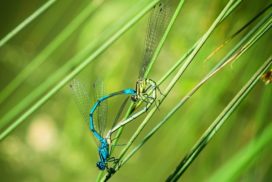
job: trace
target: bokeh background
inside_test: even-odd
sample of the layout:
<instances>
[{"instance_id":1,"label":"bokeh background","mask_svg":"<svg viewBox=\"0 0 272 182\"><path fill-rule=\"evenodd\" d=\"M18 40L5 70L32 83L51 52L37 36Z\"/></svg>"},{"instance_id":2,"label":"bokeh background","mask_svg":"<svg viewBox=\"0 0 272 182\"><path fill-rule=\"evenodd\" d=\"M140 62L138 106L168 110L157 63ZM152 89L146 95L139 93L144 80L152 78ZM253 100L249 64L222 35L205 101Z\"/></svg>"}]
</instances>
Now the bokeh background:
<instances>
[{"instance_id":1,"label":"bokeh background","mask_svg":"<svg viewBox=\"0 0 272 182\"><path fill-rule=\"evenodd\" d=\"M90 49L87 56L91 54L104 40L106 35L118 30L121 25L146 6L151 1L145 0L104 0L83 0L77 1L68 0L55 2L51 7L8 42L0 48L0 90L2 90L24 70L31 67L31 63L55 39L61 35L68 24L88 7L92 7L87 17L63 43L52 52L38 68L34 69L24 82L0 106L0 118L17 106L27 97L32 97L32 92L64 66L69 60L90 45L94 45L94 49ZM68 84L60 90L1 142L0 147L0 171L1 181L25 181L29 182L44 181L95 181L98 171L95 165L98 159L96 142L89 132L77 108ZM228 66L201 88L153 137L111 180L116 181L163 181L172 172L183 157L190 149L205 130L228 103L269 56L272 50L271 41L271 29L244 55L237 61ZM272 90L271 85L266 86L260 81L201 154L193 163L181 179L185 181L205 181L218 169L239 151L263 131L272 119L271 104ZM144 47L144 42L148 19L147 14L102 54L89 64L77 77L86 80L90 83L94 82L98 77L103 78L107 93L134 86L136 81ZM132 147L136 145L147 132L167 114L170 110L217 62L223 56L239 41L244 32L208 61L204 62L209 53L219 45L257 13L271 2L250 0L242 3L232 15L218 27L201 50L192 64L170 94ZM167 71L205 32L228 1L191 0L186 1L169 35L157 61L153 67L150 76L154 80L159 80ZM42 0L23 1L19 0L0 1L0 38L2 38L27 17L46 2ZM272 179L271 154L271 145L268 145L239 176L239 181L268 181ZM144 117L142 116L125 128L120 143L125 143L133 133ZM109 119L120 103L120 98L111 99ZM8 122L11 123L45 94L43 93L32 102L16 116ZM47 84L48 90L65 76L60 75L52 85ZM164 91L165 85L171 80L171 76L160 88ZM117 147L116 155L123 147ZM63 74L69 74L73 67Z\"/></svg>"}]
</instances>

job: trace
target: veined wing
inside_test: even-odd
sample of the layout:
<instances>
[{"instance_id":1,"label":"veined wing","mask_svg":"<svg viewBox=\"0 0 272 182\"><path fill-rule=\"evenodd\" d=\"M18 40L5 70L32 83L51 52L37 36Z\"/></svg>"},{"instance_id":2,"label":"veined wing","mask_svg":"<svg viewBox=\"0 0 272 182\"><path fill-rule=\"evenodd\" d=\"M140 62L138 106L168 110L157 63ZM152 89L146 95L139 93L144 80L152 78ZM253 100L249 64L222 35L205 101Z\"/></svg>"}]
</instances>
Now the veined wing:
<instances>
[{"instance_id":1,"label":"veined wing","mask_svg":"<svg viewBox=\"0 0 272 182\"><path fill-rule=\"evenodd\" d=\"M122 103L113 121L112 127L110 128L113 128L118 122L119 121L121 120L121 117L123 113L125 107L127 103L130 98L131 97L126 97Z\"/></svg>"},{"instance_id":2,"label":"veined wing","mask_svg":"<svg viewBox=\"0 0 272 182\"><path fill-rule=\"evenodd\" d=\"M142 63L139 74L139 79L143 79L145 75L144 75L148 67L156 49L169 23L174 12L174 10L179 1L176 0L161 0L153 7L149 20L146 36L145 43L145 48Z\"/></svg>"},{"instance_id":3,"label":"veined wing","mask_svg":"<svg viewBox=\"0 0 272 182\"><path fill-rule=\"evenodd\" d=\"M97 128L100 135L103 136L104 136L104 133L107 126L107 122L108 108L108 103L107 99L100 103L100 104L96 110L94 114L96 116L95 119L94 124L95 128ZM93 87L95 94L95 102L99 99L104 97L105 96L104 89L104 85L102 80L100 79L98 79L94 82Z\"/></svg>"},{"instance_id":4,"label":"veined wing","mask_svg":"<svg viewBox=\"0 0 272 182\"><path fill-rule=\"evenodd\" d=\"M80 80L74 79L70 82L70 87L72 91L74 98L75 101L84 120L88 125L89 127L89 123L90 119L89 117L89 113L91 106L91 100L89 94L89 90L87 86L83 84L79 81Z\"/></svg>"}]
</instances>

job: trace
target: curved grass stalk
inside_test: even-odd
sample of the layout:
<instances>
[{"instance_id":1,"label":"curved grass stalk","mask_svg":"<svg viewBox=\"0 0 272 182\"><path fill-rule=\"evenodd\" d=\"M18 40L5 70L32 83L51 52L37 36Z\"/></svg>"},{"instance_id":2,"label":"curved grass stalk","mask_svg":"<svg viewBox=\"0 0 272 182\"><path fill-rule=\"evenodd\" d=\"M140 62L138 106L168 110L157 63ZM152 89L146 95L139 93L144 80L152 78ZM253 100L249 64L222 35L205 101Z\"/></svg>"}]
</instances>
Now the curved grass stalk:
<instances>
[{"instance_id":1,"label":"curved grass stalk","mask_svg":"<svg viewBox=\"0 0 272 182\"><path fill-rule=\"evenodd\" d=\"M270 56L266 62L262 65L252 77L238 93L230 102L205 132L191 150L184 158L179 164L174 172L168 177L167 182L172 182L177 181L193 161L204 148L224 123L235 110L255 85L261 76L269 67L272 63L272 57Z\"/></svg>"},{"instance_id":2,"label":"curved grass stalk","mask_svg":"<svg viewBox=\"0 0 272 182\"><path fill-rule=\"evenodd\" d=\"M270 149L266 147L271 144L272 140L272 125L270 124L269 126L264 129L260 136L259 136L244 147L234 156L225 164L212 175L207 181L210 182L214 182L218 181L219 178L221 182L235 181L238 181L238 175L251 167L257 155L264 152L265 151Z\"/></svg>"},{"instance_id":3,"label":"curved grass stalk","mask_svg":"<svg viewBox=\"0 0 272 182\"><path fill-rule=\"evenodd\" d=\"M123 126L128 123L135 119L146 112L147 110L152 104L143 109L132 116L130 118L129 116L133 108L138 106L141 105L141 102L136 105L132 104L130 105L125 116L126 119L125 120L120 122L117 126L110 130L107 135L109 137L111 136L113 132L117 131L116 138L111 147L111 150L113 153L114 149L114 145L115 147L121 135L123 130ZM169 23L166 28L165 32L164 32L160 41L152 57L148 67L147 68L144 74L144 78L146 78L154 63L157 58L164 43L166 39L166 38L170 31L179 13L184 1L182 0L181 0L177 6L177 7ZM102 176L103 172L101 170L97 177L96 181L101 181ZM157 3L160 1L158 0L156 3ZM171 2L166 2L169 3Z\"/></svg>"},{"instance_id":4,"label":"curved grass stalk","mask_svg":"<svg viewBox=\"0 0 272 182\"><path fill-rule=\"evenodd\" d=\"M184 2L183 0L177 5L177 7L165 31L162 36L157 48L156 49L149 65L147 68L145 73L144 74L144 78L146 78L154 63L157 58L164 43L166 39L166 38L170 31L179 13ZM131 112L132 107L134 107L133 103L129 108L128 111L125 116L127 119L121 122L113 129L109 131L108 135L110 135L114 132L119 129L118 133L117 134L116 139L114 143L115 145L118 141L119 137L120 137L122 132L122 128L120 128L129 122L135 119L146 111L148 109L144 109L135 114L135 117L130 118L129 115ZM140 103L142 102L138 103L136 107L142 104ZM148 106L148 107L149 108L151 105ZM170 3L169 1L168 3Z\"/></svg>"},{"instance_id":5,"label":"curved grass stalk","mask_svg":"<svg viewBox=\"0 0 272 182\"><path fill-rule=\"evenodd\" d=\"M198 40L197 40L195 44L176 62L167 72L157 83L158 86L162 84L175 70L179 67L184 60L188 58L188 57L194 50L201 40L201 38ZM241 2L240 0L235 2L234 3L229 9L223 16L221 20L220 21L217 26L223 21L224 21L227 16L228 18L228 16Z\"/></svg>"},{"instance_id":6,"label":"curved grass stalk","mask_svg":"<svg viewBox=\"0 0 272 182\"><path fill-rule=\"evenodd\" d=\"M192 89L169 113L165 116L163 120L152 129L144 138L141 143L134 148L123 160L121 164L122 165L123 165L141 148L150 138L165 122L169 120L172 115L193 95L196 91L216 73L222 69L223 67L239 58L239 56L247 50L267 31L269 26L269 21L266 20L271 16L266 16L254 29L247 34L251 35L255 32L255 36L253 36L249 41L249 36L245 36L246 38L247 39L242 39L235 47L231 50L229 54L228 54L221 60L221 64L217 64L213 70ZM261 29L260 26L264 26ZM264 23L267 21L268 23Z\"/></svg>"},{"instance_id":7,"label":"curved grass stalk","mask_svg":"<svg viewBox=\"0 0 272 182\"><path fill-rule=\"evenodd\" d=\"M111 36L114 32L118 30L117 27L125 23L127 21L123 19L122 19L112 26L101 33L102 36L90 42L86 47L73 57L66 62L57 72L53 74L40 85L25 97L15 106L1 118L0 126L0 130L1 129L27 108L39 97L51 88L58 81L66 75L67 75L69 71L79 64L90 54L91 54L95 47L96 47L103 41L107 40L107 38Z\"/></svg>"},{"instance_id":8,"label":"curved grass stalk","mask_svg":"<svg viewBox=\"0 0 272 182\"><path fill-rule=\"evenodd\" d=\"M158 45L158 47L157 47L151 60L149 66L148 66L146 71L144 75L144 78L147 78L148 75L155 61L156 61L162 47L172 27L180 11L182 6L183 6L184 1L182 0L178 5L168 25L167 26L167 27L164 34L163 35ZM168 3L170 3L169 1Z\"/></svg>"},{"instance_id":9,"label":"curved grass stalk","mask_svg":"<svg viewBox=\"0 0 272 182\"><path fill-rule=\"evenodd\" d=\"M157 83L158 86L162 84L178 67L192 52L196 47L197 44L199 43L200 39L189 49L189 51L183 55L183 57L178 60ZM144 112L140 111L136 114L135 113L135 117L129 118L128 119L130 111L131 113L131 109L133 106L133 104L131 104L125 116L126 120L122 121L119 126L120 126L126 125L122 123L127 123L136 118L142 114L144 114ZM237 7L240 3L242 1L236 1L225 14L218 25ZM115 146L118 141L118 140L122 133L123 128L121 126L120 128L116 136L116 139L113 144L114 147ZM178 13L176 12L175 12L171 21L170 20L171 27ZM101 171L100 174L98 176L97 181L99 181L101 177L101 173L102 173ZM109 131L108 135L110 135L117 130L113 130L115 131ZM154 54L155 58L156 57L159 55ZM172 29L168 27L167 30L168 30ZM160 52L156 50L155 52L159 52L158 53ZM165 35L163 36L167 37L167 35ZM113 151L114 148L113 146L112 151ZM151 70L149 69L148 69L146 70Z\"/></svg>"},{"instance_id":10,"label":"curved grass stalk","mask_svg":"<svg viewBox=\"0 0 272 182\"><path fill-rule=\"evenodd\" d=\"M267 31L271 28L272 24L272 13L271 13L266 16L253 28L249 31L235 47L235 49L231 50L228 55L230 56L231 55L236 51L244 44L245 47L242 49L240 49L240 51L244 51L244 49L248 46L250 46L257 40ZM219 66L225 62L222 59L217 65ZM249 42L246 42L247 41Z\"/></svg>"},{"instance_id":11,"label":"curved grass stalk","mask_svg":"<svg viewBox=\"0 0 272 182\"><path fill-rule=\"evenodd\" d=\"M193 60L196 55L205 42L220 22L226 17L226 13L231 14L227 12L230 10L228 9L235 9L233 6L237 7L241 1L240 0L238 4L237 1L231 0L230 0L223 10L222 10L220 14L216 19L208 30L203 36L200 40L196 47L188 57L185 62L174 77L173 79L168 85L164 92L165 94L162 98L159 104L160 105L172 89L173 88L175 84L187 68ZM131 145L143 129L147 123L156 111L156 108L152 108L144 120L137 129L133 135L128 142L124 149L122 150L120 156L119 154L119 158L121 161L125 154L128 150ZM119 166L115 166L116 170L116 171L120 169L121 165L117 165ZM104 180L108 177L104 176Z\"/></svg>"},{"instance_id":12,"label":"curved grass stalk","mask_svg":"<svg viewBox=\"0 0 272 182\"><path fill-rule=\"evenodd\" d=\"M30 76L32 72L40 66L43 62L47 60L50 55L77 29L90 15L90 14L94 12L94 10L100 6L103 1L102 0L99 4L95 3L95 5L91 4L88 6L82 11L80 13L75 19L71 21L71 22L64 30L59 33L53 41L49 44L31 61L24 70L21 71L0 93L0 103L1 103L9 97L23 82L25 80Z\"/></svg>"},{"instance_id":13,"label":"curved grass stalk","mask_svg":"<svg viewBox=\"0 0 272 182\"><path fill-rule=\"evenodd\" d=\"M108 39L88 57L83 61L82 60L81 64L72 71L61 80L50 90L40 99L29 108L17 119L0 134L0 140L2 140L12 131L28 117L41 106L49 99L70 80L82 70L91 62L98 56L102 53L112 44L131 27L138 21L139 21L142 16L157 3L158 0L153 0L144 8L129 21L122 27L113 35Z\"/></svg>"},{"instance_id":14,"label":"curved grass stalk","mask_svg":"<svg viewBox=\"0 0 272 182\"><path fill-rule=\"evenodd\" d=\"M99 43L104 41L109 37L116 31L118 30L119 26L124 25L127 20L128 19L124 17L117 22L112 27L108 28L100 34L103 36L98 36L100 37L95 40L92 41L92 42L76 55L72 58L66 62L66 64L61 67L57 72L53 74L40 85L25 97L15 106L7 113L1 118L0 126L0 130L1 129L10 122L24 110L29 107L31 103L32 103L40 96L50 89L50 86L52 86L59 80L67 74L71 70L76 66L85 58L90 54L93 49L99 45ZM137 10L134 10L135 9L139 10L135 7L136 8L133 8L133 13L129 13L132 14Z\"/></svg>"},{"instance_id":15,"label":"curved grass stalk","mask_svg":"<svg viewBox=\"0 0 272 182\"><path fill-rule=\"evenodd\" d=\"M220 21L220 20L223 16L229 7L231 7L233 0L229 1L229 2L209 29L204 35L201 39L199 43L191 54L190 54L185 62L178 72L175 76L173 80L170 82L165 91L165 96L162 96L162 99L160 103L159 103L160 105L169 93L177 81L184 72L189 65L193 60L197 53L210 35ZM156 110L156 108L152 108L152 109L148 114L144 121L141 124L130 140L127 145L121 153L120 157L118 158L122 159L122 158L128 149L129 147L136 138L146 124L148 120L152 117L153 114Z\"/></svg>"},{"instance_id":16,"label":"curved grass stalk","mask_svg":"<svg viewBox=\"0 0 272 182\"><path fill-rule=\"evenodd\" d=\"M0 47L1 47L6 43L18 33L29 24L44 12L57 1L55 0L49 0L39 8L32 14L17 26L4 37L0 40Z\"/></svg>"},{"instance_id":17,"label":"curved grass stalk","mask_svg":"<svg viewBox=\"0 0 272 182\"><path fill-rule=\"evenodd\" d=\"M97 41L93 41L86 47L75 56L68 60L66 64L61 67L57 72L53 74L43 82L35 89L25 97L15 106L1 118L0 126L0 130L1 129L10 122L13 121L11 120L20 114L18 113L20 113L32 103L40 96L50 89L50 86L52 86L59 80L63 77L71 70L75 67L74 66L79 64L81 60L88 56L87 55L91 53L91 52L97 45ZM105 35L109 36L111 33L106 32Z\"/></svg>"},{"instance_id":18,"label":"curved grass stalk","mask_svg":"<svg viewBox=\"0 0 272 182\"><path fill-rule=\"evenodd\" d=\"M247 28L262 15L269 9L272 7L272 4L270 4L251 19L243 26L238 30L234 33L226 40L221 44L205 58L204 61L205 62L211 59L211 57L212 57L223 48L236 37L236 36L242 32Z\"/></svg>"},{"instance_id":19,"label":"curved grass stalk","mask_svg":"<svg viewBox=\"0 0 272 182\"><path fill-rule=\"evenodd\" d=\"M118 123L116 126L109 130L105 138L110 139L112 134L128 123L135 119L146 112L151 105L152 104L148 104L148 106L147 106L141 110L136 113L132 115L128 118Z\"/></svg>"}]
</instances>

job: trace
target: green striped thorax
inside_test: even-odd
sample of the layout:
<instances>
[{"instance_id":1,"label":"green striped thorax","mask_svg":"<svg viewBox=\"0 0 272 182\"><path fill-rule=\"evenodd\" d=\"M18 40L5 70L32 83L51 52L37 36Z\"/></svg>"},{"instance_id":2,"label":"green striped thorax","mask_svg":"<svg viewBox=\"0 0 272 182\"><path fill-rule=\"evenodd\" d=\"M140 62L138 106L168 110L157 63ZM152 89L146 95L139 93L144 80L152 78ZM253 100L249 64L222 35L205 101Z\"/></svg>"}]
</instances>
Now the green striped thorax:
<instances>
[{"instance_id":1,"label":"green striped thorax","mask_svg":"<svg viewBox=\"0 0 272 182\"><path fill-rule=\"evenodd\" d=\"M137 101L141 100L145 101L150 99L155 99L156 95L156 84L153 80L149 79L138 79L136 83L136 94L131 97L131 99L135 102L139 102Z\"/></svg>"}]
</instances>

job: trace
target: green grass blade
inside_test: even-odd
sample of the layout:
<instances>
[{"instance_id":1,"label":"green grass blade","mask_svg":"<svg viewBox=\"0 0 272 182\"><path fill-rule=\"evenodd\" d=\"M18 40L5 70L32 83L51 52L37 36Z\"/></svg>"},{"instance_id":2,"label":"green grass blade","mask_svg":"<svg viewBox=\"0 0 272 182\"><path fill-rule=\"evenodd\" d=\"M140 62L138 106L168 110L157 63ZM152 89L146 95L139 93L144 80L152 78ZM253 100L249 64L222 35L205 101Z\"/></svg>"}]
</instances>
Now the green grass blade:
<instances>
[{"instance_id":1,"label":"green grass blade","mask_svg":"<svg viewBox=\"0 0 272 182\"><path fill-rule=\"evenodd\" d=\"M270 4L270 5L266 7L258 13L252 18L243 26L240 28L234 33L226 40L221 44L205 58L204 62L209 60L212 57L219 51L223 48L230 42L239 35L239 34L247 29L254 22L268 10L272 7L272 4Z\"/></svg>"},{"instance_id":2,"label":"green grass blade","mask_svg":"<svg viewBox=\"0 0 272 182\"><path fill-rule=\"evenodd\" d=\"M269 67L272 63L272 57L269 57L268 59L259 69L245 85L236 95L214 121L194 146L191 150L183 159L179 164L173 173L169 176L167 180L168 182L177 181L190 165L193 161L204 148L229 117L236 109L243 100L253 88L258 81L261 76Z\"/></svg>"},{"instance_id":3,"label":"green grass blade","mask_svg":"<svg viewBox=\"0 0 272 182\"><path fill-rule=\"evenodd\" d=\"M213 72L208 73L191 91L184 97L182 99L158 124L146 135L140 143L140 144L135 147L122 161L121 165L124 165L139 149L155 134L161 126L173 116L178 109L185 104L187 100L191 98L196 91L205 83L223 68L228 64L232 62L232 60L227 60L224 65L221 66L216 68Z\"/></svg>"},{"instance_id":4,"label":"green grass blade","mask_svg":"<svg viewBox=\"0 0 272 182\"><path fill-rule=\"evenodd\" d=\"M200 42L202 38L203 37L201 37L182 57L173 65L157 83L158 86L162 84L176 69L180 66L183 61L187 59L190 54L196 49L196 47ZM235 1L233 5L232 3L232 5L229 9L229 10L225 12L225 14L221 17L223 18L218 21L220 21L217 26L223 21L224 21L227 16L228 18L228 16L241 2L242 1L237 1L236 3Z\"/></svg>"},{"instance_id":5,"label":"green grass blade","mask_svg":"<svg viewBox=\"0 0 272 182\"><path fill-rule=\"evenodd\" d=\"M78 66L61 80L50 90L41 98L23 113L21 114L19 118L14 121L11 125L1 132L0 136L0 140L2 140L12 131L28 117L41 106L49 99L70 80L82 70L91 62L98 56L102 53L114 42L121 36L131 27L150 9L157 3L157 0L153 0L143 9L128 22L122 27L112 36L109 38L98 48L88 57Z\"/></svg>"},{"instance_id":6,"label":"green grass blade","mask_svg":"<svg viewBox=\"0 0 272 182\"><path fill-rule=\"evenodd\" d=\"M100 4L91 4L84 9L83 9L77 17L73 20L71 22L64 30L59 33L54 40L50 43L28 64L26 68L19 73L0 93L0 103L1 103L6 99L22 84L24 80L28 78L34 70L38 68L44 61L46 61L53 52L78 28L80 24L82 24L88 17Z\"/></svg>"},{"instance_id":7,"label":"green grass blade","mask_svg":"<svg viewBox=\"0 0 272 182\"><path fill-rule=\"evenodd\" d=\"M272 4L268 2L251 2L234 0L219 20L207 41L200 45L205 34L230 0L225 1L201 2L196 3L183 0L182 12L177 16L163 46L168 42L165 52L158 51L159 56L155 55L156 49L152 49L154 57L160 57L149 70L147 77L153 77L161 92L157 90L157 99L148 110L143 110L150 104L141 102L126 104L127 114L123 113L114 127L107 126L108 132L104 137L112 136L109 151L108 170L100 171L95 164L99 158L97 151L99 145L84 123L70 93L69 84L75 77L90 82L102 76L107 82L109 92L119 90L134 82L138 72L136 68L141 62L145 30L149 11L140 20L117 40L102 50L100 49L126 24L149 4L161 1L172 1L175 5L165 22L169 22L180 0L105 1L105 0L80 3L72 1L62 2L58 1L39 16L0 48L2 82L0 92L0 101L2 91L21 71L25 71L35 58L57 38L61 32L91 4L104 3L86 18L71 35L52 52L45 61L24 80L0 105L0 142L2 181L10 181L36 179L43 181L96 181L102 181L106 179L121 181L125 178L134 181L164 181L175 169L181 160L189 153L212 123L229 103L271 55L270 40L272 21ZM270 181L270 164L269 152L271 140L270 129L272 87L259 80L255 86L225 122L224 129L221 125L213 139L205 149L195 154L196 158L187 162L188 166L184 171L181 179L175 175L177 181L198 181L218 179L223 181L258 180ZM0 3L7 7L1 12L3 18L12 24L29 9L29 5ZM122 102L123 95L110 101L109 119L113 120ZM208 62L203 62L207 55L232 35L236 36ZM135 139L117 165L113 158L118 159L125 146L143 121L145 122ZM267 6L266 12L244 29L244 24ZM37 176L41 170L50 175ZM162 36L156 37L156 45L158 45ZM181 77L172 82L179 73ZM50 0L45 0L37 8ZM239 29L244 31L238 35ZM165 88L169 89L166 96ZM32 157L29 163L29 153ZM160 31L161 35L166 31ZM195 52L196 56L191 57Z\"/></svg>"},{"instance_id":8,"label":"green grass blade","mask_svg":"<svg viewBox=\"0 0 272 182\"><path fill-rule=\"evenodd\" d=\"M254 163L252 163L260 153L264 152L266 150L270 150L266 147L270 145L271 145L272 139L272 126L271 124L267 127L266 127L262 134L249 143L249 144L242 149L225 164L212 175L208 180L210 182L214 182L218 181L219 178L221 182L236 181L237 181L239 176Z\"/></svg>"},{"instance_id":9,"label":"green grass blade","mask_svg":"<svg viewBox=\"0 0 272 182\"><path fill-rule=\"evenodd\" d=\"M270 16L269 15L265 17L264 17L263 21L254 27L254 35L250 40L244 39L243 39L229 52L232 54L228 54L220 61L221 63L220 65L216 65L211 72L206 75L184 98L167 114L168 115L146 135L140 144L133 149L124 159L122 163L122 165L124 164L139 150L162 125L169 119L190 97L205 83L213 76L225 66L229 63L238 59L240 55L250 48L253 44L252 42L256 42L264 33L266 31L261 31L263 30L267 30L267 27L269 27L269 23L266 23L266 22ZM252 32L247 33L251 35L252 35ZM250 37L246 35L245 37L249 38ZM258 37L258 39L255 38Z\"/></svg>"},{"instance_id":10,"label":"green grass blade","mask_svg":"<svg viewBox=\"0 0 272 182\"><path fill-rule=\"evenodd\" d=\"M151 60L149 66L148 66L146 71L144 75L144 78L146 78L150 71L154 63L157 58L164 43L173 25L184 3L184 0L180 1L172 17L171 18L171 19L158 45L158 47L157 47ZM168 3L170 3L169 1Z\"/></svg>"},{"instance_id":11,"label":"green grass blade","mask_svg":"<svg viewBox=\"0 0 272 182\"><path fill-rule=\"evenodd\" d=\"M17 26L4 37L0 40L0 47L1 47L6 43L18 33L29 24L44 12L57 1L55 0L49 0L43 5L39 8L32 14Z\"/></svg>"},{"instance_id":12,"label":"green grass blade","mask_svg":"<svg viewBox=\"0 0 272 182\"><path fill-rule=\"evenodd\" d=\"M76 55L66 62L66 64L61 67L57 72L49 76L50 77L43 82L41 84L25 97L15 106L1 118L0 129L1 129L10 122L23 111L27 108L31 106L29 105L34 102L36 99L47 91L58 81L62 78L72 69L77 65L89 54L91 54L92 49L96 46L98 46L98 40L90 42L90 44ZM59 44L73 32L71 30L75 31L74 30L79 26L76 26L83 22L85 18L87 18L88 15L93 12L91 8L91 5L84 10L89 10L87 11L82 11L78 18L77 18L62 32L65 34L60 35L60 37L55 39L46 49L47 51L45 52L49 53L54 50L55 47L56 49L56 45L61 45ZM104 34L103 40L104 39L105 39L111 35L112 31L108 32L107 30ZM27 72L31 71L28 68Z\"/></svg>"},{"instance_id":13,"label":"green grass blade","mask_svg":"<svg viewBox=\"0 0 272 182\"><path fill-rule=\"evenodd\" d=\"M233 1L229 1L228 5L227 5L209 29L202 38L201 40L194 50L189 56L183 65L168 86L164 92L165 94L164 98L167 96L177 81L184 72L189 65L193 60L199 50L215 28L218 23L219 23L221 19L224 15L228 8L232 6ZM132 137L122 152L119 158L121 159L127 151L129 147L136 138L146 124L147 122L152 116L157 109L156 108L152 108L152 109L148 114L144 121L141 124ZM163 101L162 99L161 103Z\"/></svg>"},{"instance_id":14,"label":"green grass blade","mask_svg":"<svg viewBox=\"0 0 272 182\"><path fill-rule=\"evenodd\" d=\"M230 8L234 10L233 6L235 3L235 7L236 7L240 4L236 1L230 0L228 3L207 31L200 40L196 47L188 57L185 62L182 66L169 84L166 89L166 90L162 92L165 94L159 104L160 105L163 101L166 96L167 96L181 76L193 60L196 55L200 49L204 44L213 31L222 20L226 17L226 13L228 12ZM134 133L132 137L130 139L127 144L121 152L118 158L119 158L121 161L124 156L134 141L138 136L148 122L155 112L156 112L157 108L153 107L155 108L152 108L143 121ZM116 165L116 170L119 170L122 165L118 165L117 167ZM229 12L228 15L230 14Z\"/></svg>"},{"instance_id":15,"label":"green grass blade","mask_svg":"<svg viewBox=\"0 0 272 182\"><path fill-rule=\"evenodd\" d=\"M231 58L234 54L236 52L239 50L242 51L248 47L250 45L257 40L267 31L271 28L272 24L271 23L272 19L272 15L271 13L266 16L244 36L231 51L227 54L226 58L221 60L218 64L218 66L224 64L225 60ZM244 47L242 50L241 47L244 46Z\"/></svg>"},{"instance_id":16,"label":"green grass blade","mask_svg":"<svg viewBox=\"0 0 272 182\"><path fill-rule=\"evenodd\" d=\"M163 36L160 41L157 48L156 49L152 58L151 62L148 67L145 73L145 76L143 77L146 77L148 73L151 69L152 66L154 62L157 58L162 47L166 39L166 38L170 31L177 17L184 2L185 1L180 1L169 23L167 27L165 32L164 32ZM122 131L122 127L121 127L118 132L115 140L114 143L115 145L118 141L118 139L121 135ZM130 113L133 106L134 105L131 105L126 114L126 119L129 115L129 113ZM134 119L146 112L138 112L140 113L137 117L133 117ZM113 147L111 148L113 148L112 150L115 148Z\"/></svg>"},{"instance_id":17,"label":"green grass blade","mask_svg":"<svg viewBox=\"0 0 272 182\"><path fill-rule=\"evenodd\" d=\"M147 68L145 74L144 72L144 77L146 78L152 67L159 54L162 47L176 19L179 13L184 2L185 1L181 0L178 4L176 9L164 33L159 43L157 48L156 49L149 65ZM112 148L111 146L111 151L114 151L114 146L118 141L122 133L123 129L123 127L121 127L120 129L119 127L117 134L116 133L116 138L114 142ZM133 106L133 103L129 108L125 116L125 118L128 118L129 114L130 113ZM100 181L102 177L103 172L100 172L98 176L96 181ZM169 2L168 2L168 3L172 4ZM134 120L136 118L135 116ZM144 113L143 111L142 113Z\"/></svg>"}]
</instances>

